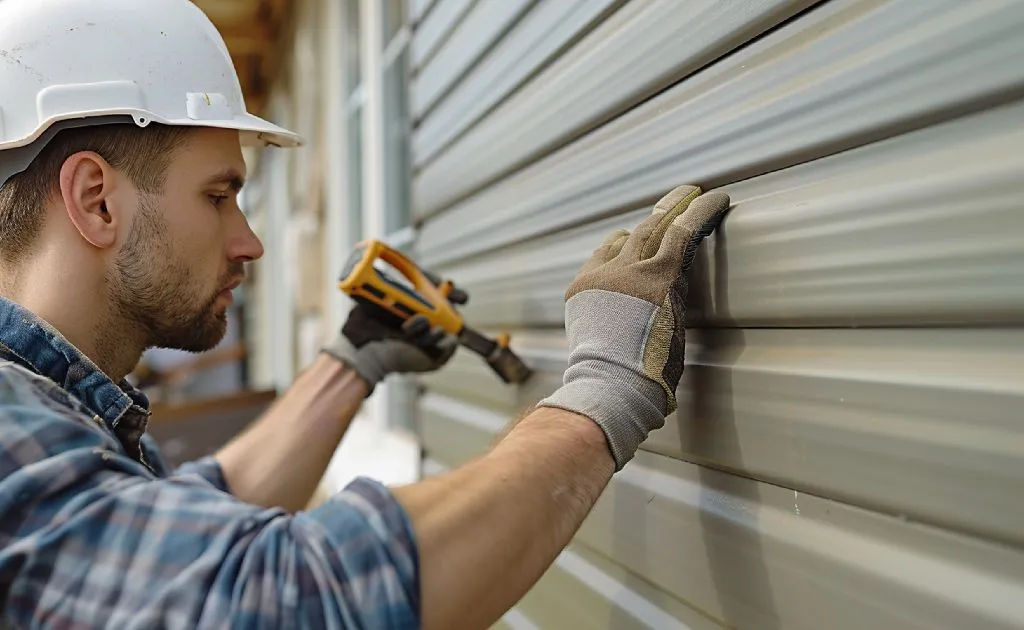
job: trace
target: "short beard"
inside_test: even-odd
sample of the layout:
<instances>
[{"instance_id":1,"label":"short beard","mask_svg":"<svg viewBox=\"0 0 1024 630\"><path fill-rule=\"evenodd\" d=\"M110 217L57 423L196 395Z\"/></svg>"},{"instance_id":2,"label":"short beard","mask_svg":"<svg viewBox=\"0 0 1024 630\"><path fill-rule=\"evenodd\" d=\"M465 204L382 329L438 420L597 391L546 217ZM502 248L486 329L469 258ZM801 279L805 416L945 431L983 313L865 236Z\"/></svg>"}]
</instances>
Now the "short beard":
<instances>
[{"instance_id":1,"label":"short beard","mask_svg":"<svg viewBox=\"0 0 1024 630\"><path fill-rule=\"evenodd\" d=\"M158 347L178 349L191 352L202 352L215 347L225 335L227 324L226 309L219 309L214 305L222 288L211 296L200 299L195 295L196 282L190 268L177 260L172 245L166 238L165 222L153 200L143 195L130 233L115 260L114 271L108 279L113 319L141 331L145 348ZM232 277L242 275L241 262L231 266L219 287L225 286Z\"/></svg>"}]
</instances>

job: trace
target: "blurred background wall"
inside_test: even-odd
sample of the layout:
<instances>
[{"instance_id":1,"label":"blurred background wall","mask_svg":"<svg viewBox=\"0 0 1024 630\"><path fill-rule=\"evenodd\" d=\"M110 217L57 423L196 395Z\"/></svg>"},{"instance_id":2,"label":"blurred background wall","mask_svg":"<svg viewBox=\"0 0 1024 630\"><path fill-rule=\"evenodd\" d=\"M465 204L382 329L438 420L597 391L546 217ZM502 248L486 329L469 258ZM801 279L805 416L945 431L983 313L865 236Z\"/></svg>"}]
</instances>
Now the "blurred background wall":
<instances>
[{"instance_id":1,"label":"blurred background wall","mask_svg":"<svg viewBox=\"0 0 1024 630\"><path fill-rule=\"evenodd\" d=\"M299 150L246 152L250 178L240 203L267 251L263 259L249 268L246 283L237 291L231 333L215 351L198 356L161 349L148 352L139 371L157 405L153 430L182 459L213 450L269 403L315 356L321 346L338 332L351 303L334 287L343 262L353 244L364 238L381 238L406 250L412 246L409 149L411 123L407 111L410 31L405 0L362 2L355 0L197 0L222 33L237 65L250 108L302 134L308 143ZM421 460L419 442L414 433L416 382L397 377L380 389L353 425L324 482L325 491L337 490L358 473L396 482L417 479ZM215 422L225 405L238 407L234 422Z\"/></svg>"},{"instance_id":2,"label":"blurred background wall","mask_svg":"<svg viewBox=\"0 0 1024 630\"><path fill-rule=\"evenodd\" d=\"M1017 0L301 0L197 0L227 34L253 105L310 140L302 150L252 152L244 208L267 249L241 291L234 335L196 369L183 369L174 355L153 355L155 390L167 404L154 428L183 455L211 448L281 391L340 327L349 304L333 287L350 245L365 237L383 238L468 289L468 321L492 333L505 329L538 374L523 387L505 387L477 357L461 351L446 370L423 380L393 379L368 402L323 481L325 493L360 473L396 483L443 471L485 450L506 423L558 385L566 361L561 296L576 270L608 230L637 223L656 199L680 182L727 189L735 205L723 228L702 247L691 281L691 322L679 410L614 481L569 549L502 624L516 628L1024 628L1024 466L1024 354L1024 102L1024 3Z\"/></svg>"}]
</instances>

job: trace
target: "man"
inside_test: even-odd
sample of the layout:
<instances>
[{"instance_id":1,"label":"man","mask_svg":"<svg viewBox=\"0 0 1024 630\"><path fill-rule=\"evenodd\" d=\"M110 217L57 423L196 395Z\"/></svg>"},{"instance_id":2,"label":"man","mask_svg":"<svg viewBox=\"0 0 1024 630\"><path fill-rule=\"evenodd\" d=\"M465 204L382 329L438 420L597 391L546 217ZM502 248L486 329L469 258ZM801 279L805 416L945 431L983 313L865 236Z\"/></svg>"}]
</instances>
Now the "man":
<instances>
[{"instance_id":1,"label":"man","mask_svg":"<svg viewBox=\"0 0 1024 630\"><path fill-rule=\"evenodd\" d=\"M311 511L301 512L358 406L387 373L437 370L453 353L449 341L417 320L402 330L385 327L364 307L355 308L339 336L261 419L215 455L170 471L146 432L147 401L123 380L145 348L158 346L200 351L214 346L224 333L224 312L248 262L261 258L261 245L238 208L236 196L245 176L240 143L295 145L295 135L246 113L229 56L211 23L187 0L2 0L0 8L0 286L0 593L4 621L13 627L236 628L485 628L524 595L566 545L612 476L675 407L674 393L683 368L685 273L700 242L728 207L728 197L684 185L668 194L635 232L616 231L600 246L567 291L566 322L571 351L564 385L518 422L491 451L458 470L393 490L362 478Z\"/></svg>"}]
</instances>

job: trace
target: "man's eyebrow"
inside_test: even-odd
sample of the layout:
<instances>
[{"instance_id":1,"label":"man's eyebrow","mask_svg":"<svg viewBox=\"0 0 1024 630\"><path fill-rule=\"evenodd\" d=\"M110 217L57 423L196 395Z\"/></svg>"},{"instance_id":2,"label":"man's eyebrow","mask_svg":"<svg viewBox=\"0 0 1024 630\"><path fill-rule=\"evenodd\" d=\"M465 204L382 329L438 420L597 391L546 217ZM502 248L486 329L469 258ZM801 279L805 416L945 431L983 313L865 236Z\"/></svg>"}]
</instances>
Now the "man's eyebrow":
<instances>
[{"instance_id":1,"label":"man's eyebrow","mask_svg":"<svg viewBox=\"0 0 1024 630\"><path fill-rule=\"evenodd\" d=\"M245 183L245 178L239 171L233 168L228 168L214 175L207 180L207 185L221 183L227 183L233 191L237 192L241 190Z\"/></svg>"}]
</instances>

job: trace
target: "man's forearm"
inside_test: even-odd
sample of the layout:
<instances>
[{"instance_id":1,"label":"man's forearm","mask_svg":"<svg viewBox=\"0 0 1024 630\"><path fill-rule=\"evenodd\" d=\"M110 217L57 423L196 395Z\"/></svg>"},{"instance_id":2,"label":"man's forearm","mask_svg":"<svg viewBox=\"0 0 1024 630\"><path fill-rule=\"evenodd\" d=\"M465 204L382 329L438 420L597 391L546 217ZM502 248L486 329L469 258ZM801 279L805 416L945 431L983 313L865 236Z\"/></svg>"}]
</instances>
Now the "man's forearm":
<instances>
[{"instance_id":1,"label":"man's forearm","mask_svg":"<svg viewBox=\"0 0 1024 630\"><path fill-rule=\"evenodd\" d=\"M419 545L423 626L427 628L487 628L527 592L569 542L612 476L614 465L603 431L588 418L557 409L539 408L525 418L487 455L454 471L393 491L409 513Z\"/></svg>"},{"instance_id":2,"label":"man's forearm","mask_svg":"<svg viewBox=\"0 0 1024 630\"><path fill-rule=\"evenodd\" d=\"M267 507L280 507L295 512L307 505L316 487L367 392L366 384L354 372L330 357L320 356L270 408L255 423L216 454L232 492L244 501Z\"/></svg>"}]
</instances>

